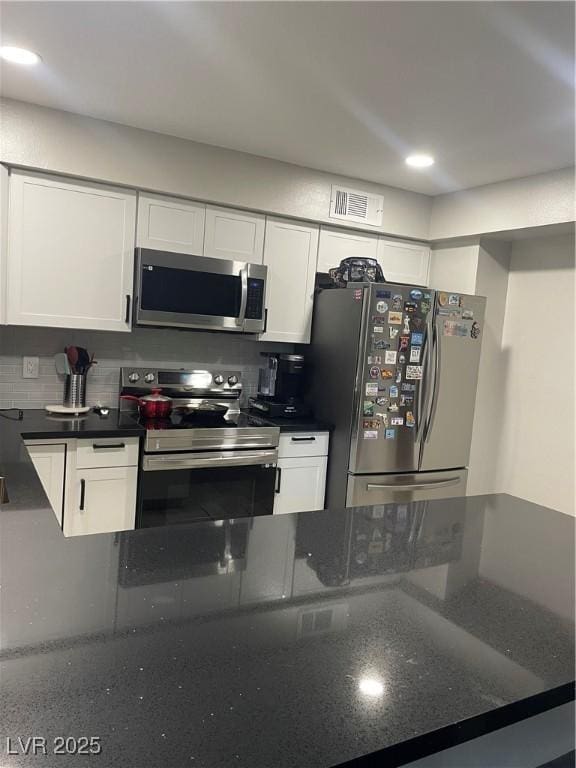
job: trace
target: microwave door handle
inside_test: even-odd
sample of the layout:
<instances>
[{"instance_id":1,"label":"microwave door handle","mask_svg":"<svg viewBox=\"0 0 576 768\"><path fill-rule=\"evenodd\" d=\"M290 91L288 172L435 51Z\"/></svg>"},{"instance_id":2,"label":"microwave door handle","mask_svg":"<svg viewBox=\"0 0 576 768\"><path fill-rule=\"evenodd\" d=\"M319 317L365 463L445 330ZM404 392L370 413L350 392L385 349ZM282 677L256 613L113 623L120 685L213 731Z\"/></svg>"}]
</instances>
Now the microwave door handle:
<instances>
[{"instance_id":1,"label":"microwave door handle","mask_svg":"<svg viewBox=\"0 0 576 768\"><path fill-rule=\"evenodd\" d=\"M247 305L248 291L248 274L247 269L244 268L240 270L241 288L241 299L239 315L236 321L238 326L244 326Z\"/></svg>"}]
</instances>

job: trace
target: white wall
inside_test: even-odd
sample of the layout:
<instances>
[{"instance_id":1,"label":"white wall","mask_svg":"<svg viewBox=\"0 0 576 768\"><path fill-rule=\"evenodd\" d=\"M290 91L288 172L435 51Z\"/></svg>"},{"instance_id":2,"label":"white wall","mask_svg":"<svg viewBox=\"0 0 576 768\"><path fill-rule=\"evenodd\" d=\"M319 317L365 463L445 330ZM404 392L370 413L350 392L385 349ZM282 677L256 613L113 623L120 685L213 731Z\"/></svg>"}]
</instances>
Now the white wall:
<instances>
[{"instance_id":1,"label":"white wall","mask_svg":"<svg viewBox=\"0 0 576 768\"><path fill-rule=\"evenodd\" d=\"M458 192L437 196L433 200L429 236L429 240L438 240L514 230L575 221L574 184L574 167L561 170L482 186Z\"/></svg>"},{"instance_id":2,"label":"white wall","mask_svg":"<svg viewBox=\"0 0 576 768\"><path fill-rule=\"evenodd\" d=\"M505 384L501 392L496 386L492 398L496 407L503 403L503 410L497 484L499 490L574 515L574 399L574 244L574 234L515 241L512 249L503 337L506 373Z\"/></svg>"},{"instance_id":3,"label":"white wall","mask_svg":"<svg viewBox=\"0 0 576 768\"><path fill-rule=\"evenodd\" d=\"M378 193L384 196L384 215L382 227L355 226L360 229L416 239L427 239L431 204L431 197L391 187L339 176L249 154L243 153L13 100L0 100L0 163L70 175L90 179L297 218L339 224L328 216L332 183L339 183Z\"/></svg>"},{"instance_id":4,"label":"white wall","mask_svg":"<svg viewBox=\"0 0 576 768\"><path fill-rule=\"evenodd\" d=\"M466 241L458 241L434 244L431 251L431 256L429 282L430 287L435 289L468 294L476 294L476 282L479 254L479 237Z\"/></svg>"},{"instance_id":5,"label":"white wall","mask_svg":"<svg viewBox=\"0 0 576 768\"><path fill-rule=\"evenodd\" d=\"M478 259L474 292L487 298L481 351L471 449L467 490L470 495L496 492L499 461L498 450L503 419L504 404L501 395L506 377L506 355L502 348L503 329L507 295L511 244L507 242L482 239L478 248Z\"/></svg>"}]
</instances>

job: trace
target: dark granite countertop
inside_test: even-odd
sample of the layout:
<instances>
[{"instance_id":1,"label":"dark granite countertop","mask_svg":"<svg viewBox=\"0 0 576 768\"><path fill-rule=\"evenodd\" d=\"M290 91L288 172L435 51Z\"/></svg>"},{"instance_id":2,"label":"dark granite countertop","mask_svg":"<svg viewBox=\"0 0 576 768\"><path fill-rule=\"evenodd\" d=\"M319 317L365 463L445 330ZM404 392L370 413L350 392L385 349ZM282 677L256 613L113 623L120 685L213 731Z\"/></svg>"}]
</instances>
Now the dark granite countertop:
<instances>
[{"instance_id":1,"label":"dark granite countertop","mask_svg":"<svg viewBox=\"0 0 576 768\"><path fill-rule=\"evenodd\" d=\"M375 752L388 768L574 699L574 520L568 516L504 495L305 513L65 539L52 512L31 496L0 509L0 751L1 766L78 766L90 759L101 768L179 768L192 765L207 768L328 768ZM51 740L57 736L99 736L103 751L98 757L7 755L5 738L35 735ZM2 422L2 458L6 457L6 428Z\"/></svg>"},{"instance_id":2,"label":"dark granite countertop","mask_svg":"<svg viewBox=\"0 0 576 768\"><path fill-rule=\"evenodd\" d=\"M254 423L267 426L276 426L280 428L280 432L317 432L332 431L333 427L325 422L321 422L313 418L274 418L262 415L251 410L246 410L245 413Z\"/></svg>"},{"instance_id":3,"label":"dark granite countertop","mask_svg":"<svg viewBox=\"0 0 576 768\"><path fill-rule=\"evenodd\" d=\"M49 503L25 446L23 440L42 439L62 440L76 438L112 437L117 436L132 437L142 437L146 431L133 419L112 408L106 418L92 412L76 417L63 417L49 414L42 409L23 410L23 420L16 420L17 410L0 417L0 476L5 478L9 501L8 508L28 510L33 509L50 509Z\"/></svg>"}]
</instances>

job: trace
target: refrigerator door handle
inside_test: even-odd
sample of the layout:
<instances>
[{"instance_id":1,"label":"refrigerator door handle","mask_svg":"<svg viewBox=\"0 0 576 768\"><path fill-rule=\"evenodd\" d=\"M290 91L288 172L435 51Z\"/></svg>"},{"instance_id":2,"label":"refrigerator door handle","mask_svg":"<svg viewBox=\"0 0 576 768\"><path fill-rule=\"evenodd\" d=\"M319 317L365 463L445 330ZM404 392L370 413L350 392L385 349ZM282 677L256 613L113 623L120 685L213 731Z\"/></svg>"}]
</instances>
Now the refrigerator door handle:
<instances>
[{"instance_id":1,"label":"refrigerator door handle","mask_svg":"<svg viewBox=\"0 0 576 768\"><path fill-rule=\"evenodd\" d=\"M396 483L368 483L366 487L368 490L391 489L404 491L409 490L419 490L432 489L453 486L461 482L461 476L455 476L447 479L434 481L411 483L402 484Z\"/></svg>"},{"instance_id":2,"label":"refrigerator door handle","mask_svg":"<svg viewBox=\"0 0 576 768\"><path fill-rule=\"evenodd\" d=\"M429 393L431 388L432 369L431 364L431 352L433 344L433 324L432 320L433 316L433 310L428 314L425 344L425 351L423 363L424 367L424 376L418 389L418 397L417 401L418 415L418 424L416 438L416 442L420 442L429 414L425 414L425 410L428 400Z\"/></svg>"},{"instance_id":3,"label":"refrigerator door handle","mask_svg":"<svg viewBox=\"0 0 576 768\"><path fill-rule=\"evenodd\" d=\"M440 370L441 359L440 348L440 343L438 337L437 324L434 320L433 331L433 345L434 367L434 382L432 392L430 408L424 431L424 441L428 442L435 419L438 401Z\"/></svg>"}]
</instances>

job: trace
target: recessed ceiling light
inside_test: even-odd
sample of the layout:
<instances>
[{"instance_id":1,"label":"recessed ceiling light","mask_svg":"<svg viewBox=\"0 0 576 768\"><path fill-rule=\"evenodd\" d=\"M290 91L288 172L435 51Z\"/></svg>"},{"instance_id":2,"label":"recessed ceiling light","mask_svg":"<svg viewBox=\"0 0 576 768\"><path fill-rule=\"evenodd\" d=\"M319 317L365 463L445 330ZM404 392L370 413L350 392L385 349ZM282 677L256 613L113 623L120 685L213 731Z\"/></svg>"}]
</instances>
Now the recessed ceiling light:
<instances>
[{"instance_id":1,"label":"recessed ceiling light","mask_svg":"<svg viewBox=\"0 0 576 768\"><path fill-rule=\"evenodd\" d=\"M32 66L36 64L40 61L40 56L34 52L23 48L8 46L2 46L0 49L0 57L6 61L26 66Z\"/></svg>"},{"instance_id":2,"label":"recessed ceiling light","mask_svg":"<svg viewBox=\"0 0 576 768\"><path fill-rule=\"evenodd\" d=\"M416 168L424 168L432 166L435 162L433 157L429 155L425 154L415 154L407 157L405 161L407 165Z\"/></svg>"}]
</instances>

